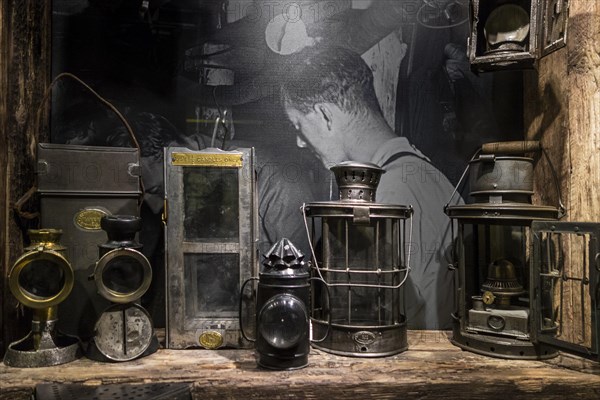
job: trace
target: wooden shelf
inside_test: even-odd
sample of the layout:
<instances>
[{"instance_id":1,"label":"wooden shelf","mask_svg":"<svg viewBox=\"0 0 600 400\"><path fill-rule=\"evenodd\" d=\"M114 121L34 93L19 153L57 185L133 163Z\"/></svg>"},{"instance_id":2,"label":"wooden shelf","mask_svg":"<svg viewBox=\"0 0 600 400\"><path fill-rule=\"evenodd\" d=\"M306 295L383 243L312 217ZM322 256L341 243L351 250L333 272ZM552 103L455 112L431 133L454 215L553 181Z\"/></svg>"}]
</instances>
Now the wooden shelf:
<instances>
[{"instance_id":1,"label":"wooden shelf","mask_svg":"<svg viewBox=\"0 0 600 400\"><path fill-rule=\"evenodd\" d=\"M83 358L68 364L45 368L23 369L0 366L0 400L30 399L36 383L76 383L88 385L121 384L145 384L159 382L190 382L193 399L267 399L272 398L349 399L380 398L425 399L525 399L542 398L546 400L572 398L585 399L600 399L600 364L564 354L550 361L520 361L495 359L462 351L449 342L447 332L431 331L410 331L409 336L410 350L392 357L371 359L334 356L315 349L311 351L309 367L294 371L269 371L257 368L253 350L161 350L145 358L125 363L99 363Z\"/></svg>"}]
</instances>

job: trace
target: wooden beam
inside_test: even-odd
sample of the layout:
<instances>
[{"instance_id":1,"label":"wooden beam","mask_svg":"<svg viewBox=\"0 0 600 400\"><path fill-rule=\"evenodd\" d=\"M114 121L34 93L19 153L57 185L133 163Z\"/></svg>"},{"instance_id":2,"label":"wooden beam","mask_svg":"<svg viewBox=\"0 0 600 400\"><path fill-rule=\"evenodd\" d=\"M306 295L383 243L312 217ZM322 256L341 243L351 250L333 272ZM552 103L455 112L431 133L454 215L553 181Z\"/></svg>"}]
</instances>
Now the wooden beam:
<instances>
[{"instance_id":1,"label":"wooden beam","mask_svg":"<svg viewBox=\"0 0 600 400\"><path fill-rule=\"evenodd\" d=\"M370 359L336 356L312 348L309 358L309 365L304 369L292 371L270 371L257 367L253 350L161 350L145 358L125 363L103 363L82 359L60 366L44 368L22 369L0 366L3 388L0 399L23 400L30 398L33 388L38 383L71 383L88 385L165 383L190 382L193 399L291 399L296 398L319 399L488 399L532 399L561 400L565 398L596 399L600 397L600 364L564 355L547 362L497 359L462 351L449 343L449 332L431 331L408 331L409 350L396 356Z\"/></svg>"},{"instance_id":2,"label":"wooden beam","mask_svg":"<svg viewBox=\"0 0 600 400\"><path fill-rule=\"evenodd\" d=\"M527 74L525 82L525 125L529 127L525 138L540 140L557 172L562 199L567 209L567 215L564 220L575 221L600 222L600 57L597 52L600 47L600 2L587 0L570 0L567 46L540 61L538 70ZM582 299L580 282L566 282L564 309L568 311L563 325L565 336L572 340L583 339L583 330L590 332L591 327L581 327L582 314L589 321L589 308L583 312L577 305ZM547 162L540 158L535 169L535 196L534 203L556 205L558 197L553 185L554 177ZM567 241L564 245L565 263L573 266L582 264L583 251Z\"/></svg>"},{"instance_id":3,"label":"wooden beam","mask_svg":"<svg viewBox=\"0 0 600 400\"><path fill-rule=\"evenodd\" d=\"M21 253L23 242L23 231L29 227L27 222L21 224L14 216L11 206L34 184L35 144L39 141L48 138L47 118L42 118L42 126L39 132L33 132L32 121L45 89L50 80L51 1L23 0L5 0L0 3L0 124L1 134L0 145L3 150L0 156L0 167L3 172L0 193L1 218L2 228L0 235L0 252L2 259L2 311L0 321L2 332L0 352L4 352L10 341L17 339L19 335L19 315L16 308L16 301L8 289L6 277L12 264Z\"/></svg>"}]
</instances>

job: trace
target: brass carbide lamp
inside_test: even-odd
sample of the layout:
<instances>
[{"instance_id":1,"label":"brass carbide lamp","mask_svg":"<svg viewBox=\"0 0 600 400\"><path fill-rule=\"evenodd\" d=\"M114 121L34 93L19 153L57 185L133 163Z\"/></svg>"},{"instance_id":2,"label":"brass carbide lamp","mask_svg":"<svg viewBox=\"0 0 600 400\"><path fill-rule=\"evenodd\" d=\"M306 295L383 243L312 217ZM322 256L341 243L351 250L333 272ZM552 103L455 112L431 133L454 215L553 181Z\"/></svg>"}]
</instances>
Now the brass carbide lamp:
<instances>
[{"instance_id":1,"label":"brass carbide lamp","mask_svg":"<svg viewBox=\"0 0 600 400\"><path fill-rule=\"evenodd\" d=\"M340 201L315 202L304 204L303 210L313 258L311 268L312 276L322 282L313 281L312 289L311 314L312 335L320 340L312 346L334 354L362 357L386 356L399 353L407 349L406 322L403 287L410 269L407 245L410 241L411 229L407 222L412 222L413 207L406 205L395 205L376 203L376 191L383 169L372 163L344 162L331 168L335 175L339 191Z\"/></svg>"},{"instance_id":2,"label":"brass carbide lamp","mask_svg":"<svg viewBox=\"0 0 600 400\"><path fill-rule=\"evenodd\" d=\"M534 320L541 319L551 322L554 302L551 295L546 297L538 318L534 309L533 273L530 265L532 257L531 245L533 240L531 228L533 221L556 221L564 215L564 209L561 202L558 207L533 205L531 198L533 191L533 159L522 154L541 151L540 142L507 142L485 144L472 159L461 179L469 172L471 203L462 205L446 205L445 212L453 220L452 229L458 226L454 256L456 261L450 267L455 270L455 290L457 309L454 315L453 337L452 342L463 349L490 356L518 359L540 359L549 358L557 354L555 349L545 344L534 341ZM557 330L557 323L547 323L542 330L552 336Z\"/></svg>"},{"instance_id":3,"label":"brass carbide lamp","mask_svg":"<svg viewBox=\"0 0 600 400\"><path fill-rule=\"evenodd\" d=\"M533 67L537 60L564 46L566 42L566 32L568 17L568 0L471 0L471 31L468 41L467 51L472 67L478 71L487 71L507 69L520 69Z\"/></svg>"},{"instance_id":4,"label":"brass carbide lamp","mask_svg":"<svg viewBox=\"0 0 600 400\"><path fill-rule=\"evenodd\" d=\"M99 258L90 279L94 279L99 294L113 304L103 311L96 322L94 329L94 336L90 342L86 353L86 357L100 361L128 361L155 352L158 348L158 341L155 334L151 317L138 301L151 285L152 269L149 261L141 252L143 246L135 240L136 233L141 230L141 218L130 215L103 216L99 225L107 233L108 241L99 245Z\"/></svg>"},{"instance_id":5,"label":"brass carbide lamp","mask_svg":"<svg viewBox=\"0 0 600 400\"><path fill-rule=\"evenodd\" d=\"M79 356L80 350L78 338L61 334L56 328L58 318L57 313L58 305L65 300L72 290L74 279L73 269L65 257L66 248L59 243L62 231L55 229L42 229L38 230L29 230L28 234L32 244L25 248L25 252L13 265L8 277L9 286L12 293L21 304L33 310L32 328L30 333L24 338L9 345L4 360L5 365L15 367L41 367L62 364L75 360Z\"/></svg>"}]
</instances>

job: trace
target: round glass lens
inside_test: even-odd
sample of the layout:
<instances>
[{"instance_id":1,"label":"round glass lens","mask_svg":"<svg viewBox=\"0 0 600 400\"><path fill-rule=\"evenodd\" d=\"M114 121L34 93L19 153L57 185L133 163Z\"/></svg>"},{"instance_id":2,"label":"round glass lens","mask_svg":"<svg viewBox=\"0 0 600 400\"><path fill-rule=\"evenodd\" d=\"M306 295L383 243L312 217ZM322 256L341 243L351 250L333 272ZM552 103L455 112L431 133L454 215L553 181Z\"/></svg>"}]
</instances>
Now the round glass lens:
<instances>
[{"instance_id":1,"label":"round glass lens","mask_svg":"<svg viewBox=\"0 0 600 400\"><path fill-rule=\"evenodd\" d=\"M283 349L289 348L295 345L307 335L308 327L308 317L304 306L302 302L296 298L288 295L279 295L269 300L265 305L260 314L258 323L261 336L273 347Z\"/></svg>"},{"instance_id":2,"label":"round glass lens","mask_svg":"<svg viewBox=\"0 0 600 400\"><path fill-rule=\"evenodd\" d=\"M48 260L34 260L24 267L19 274L19 284L23 290L27 292L31 295L41 299L45 299L53 297L59 294L64 287L65 283L65 275L63 270L58 263Z\"/></svg>"},{"instance_id":3,"label":"round glass lens","mask_svg":"<svg viewBox=\"0 0 600 400\"><path fill-rule=\"evenodd\" d=\"M144 280L144 270L142 265L132 257L126 256L119 256L116 257L108 263L102 272L102 283L111 291L123 294L127 294L132 293L139 289L142 285Z\"/></svg>"}]
</instances>

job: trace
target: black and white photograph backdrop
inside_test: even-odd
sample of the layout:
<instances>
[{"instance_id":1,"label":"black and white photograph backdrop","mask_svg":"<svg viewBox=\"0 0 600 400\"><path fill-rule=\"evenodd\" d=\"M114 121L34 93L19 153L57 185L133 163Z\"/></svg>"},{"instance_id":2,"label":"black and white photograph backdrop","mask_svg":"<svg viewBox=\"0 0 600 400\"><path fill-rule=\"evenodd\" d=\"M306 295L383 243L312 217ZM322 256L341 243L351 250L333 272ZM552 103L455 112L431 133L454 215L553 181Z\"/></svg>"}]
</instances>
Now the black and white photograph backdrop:
<instances>
[{"instance_id":1,"label":"black and white photograph backdrop","mask_svg":"<svg viewBox=\"0 0 600 400\"><path fill-rule=\"evenodd\" d=\"M523 138L522 75L518 72L472 73L466 54L469 19L469 0L52 0L52 75L68 72L76 75L123 112L141 146L142 179L145 190L142 214L144 225L140 240L156 271L152 289L144 296L157 326L164 324L164 253L160 215L163 204L163 148L170 145L193 149L249 147L256 148L260 231L259 250L263 255L276 241L286 236L306 254L310 252L300 209L302 203L338 199L330 167L343 161L373 162L385 170L377 195L377 202L412 205L415 210L411 249L411 271L406 290L408 326L414 329L450 329L454 301L448 254L451 241L450 224L442 210L472 154L484 142ZM65 79L52 92L51 142L100 146L129 146L127 134L120 120L80 86Z\"/></svg>"}]
</instances>

